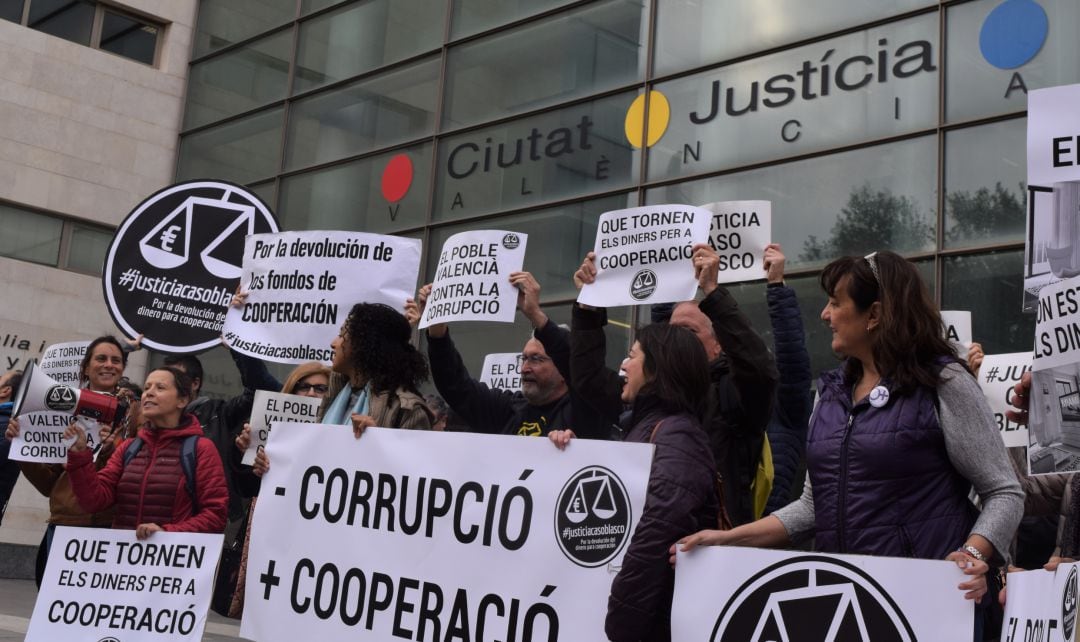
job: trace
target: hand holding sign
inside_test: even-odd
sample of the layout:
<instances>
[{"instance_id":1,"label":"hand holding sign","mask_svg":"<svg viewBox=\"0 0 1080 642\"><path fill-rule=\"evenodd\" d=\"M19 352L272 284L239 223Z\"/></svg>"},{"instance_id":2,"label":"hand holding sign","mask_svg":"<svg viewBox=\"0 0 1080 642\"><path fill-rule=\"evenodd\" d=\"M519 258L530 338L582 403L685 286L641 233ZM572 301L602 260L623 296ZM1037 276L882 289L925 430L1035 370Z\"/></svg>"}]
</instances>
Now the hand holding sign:
<instances>
[{"instance_id":1,"label":"hand holding sign","mask_svg":"<svg viewBox=\"0 0 1080 642\"><path fill-rule=\"evenodd\" d=\"M766 273L766 279L769 284L776 283L783 284L784 280L784 270L786 258L779 243L771 243L766 246L763 256L763 268Z\"/></svg>"}]
</instances>

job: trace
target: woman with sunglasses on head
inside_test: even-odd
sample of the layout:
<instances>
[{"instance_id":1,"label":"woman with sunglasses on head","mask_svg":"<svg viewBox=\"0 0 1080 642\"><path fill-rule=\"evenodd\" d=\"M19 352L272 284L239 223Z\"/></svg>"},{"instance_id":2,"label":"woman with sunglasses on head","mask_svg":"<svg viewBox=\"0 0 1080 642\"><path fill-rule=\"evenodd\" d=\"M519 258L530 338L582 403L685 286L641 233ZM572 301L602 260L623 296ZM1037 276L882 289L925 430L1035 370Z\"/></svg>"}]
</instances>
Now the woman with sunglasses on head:
<instances>
[{"instance_id":1,"label":"woman with sunglasses on head","mask_svg":"<svg viewBox=\"0 0 1080 642\"><path fill-rule=\"evenodd\" d=\"M818 401L809 424L806 449L807 479L802 498L766 517L728 531L703 531L680 541L683 551L698 545L782 547L814 537L815 549L822 552L954 560L968 577L958 587L968 599L981 600L987 592L989 564L1002 565L1023 510L1023 496L983 392L943 335L943 320L915 266L895 253L884 250L865 257L846 257L833 261L823 270L819 281L829 299L820 317L832 330L832 349L844 359L842 367L820 376ZM976 610L975 639L982 640L982 610ZM981 499L981 513L968 498L972 487Z\"/></svg>"},{"instance_id":2,"label":"woman with sunglasses on head","mask_svg":"<svg viewBox=\"0 0 1080 642\"><path fill-rule=\"evenodd\" d=\"M47 528L38 551L35 573L35 579L39 586L44 570L56 526L109 527L113 520L113 510L107 509L97 512L87 512L80 506L72 489L71 480L63 464L20 462L20 468L25 477L41 494L49 498L50 513ZM130 350L139 348L138 338L125 346L113 336L105 335L90 341L79 368L80 387L107 394L118 394ZM98 440L97 467L104 466L130 424L130 420L123 419L116 425L103 424L87 419L79 419ZM20 421L13 416L4 435L10 440L20 433Z\"/></svg>"}]
</instances>

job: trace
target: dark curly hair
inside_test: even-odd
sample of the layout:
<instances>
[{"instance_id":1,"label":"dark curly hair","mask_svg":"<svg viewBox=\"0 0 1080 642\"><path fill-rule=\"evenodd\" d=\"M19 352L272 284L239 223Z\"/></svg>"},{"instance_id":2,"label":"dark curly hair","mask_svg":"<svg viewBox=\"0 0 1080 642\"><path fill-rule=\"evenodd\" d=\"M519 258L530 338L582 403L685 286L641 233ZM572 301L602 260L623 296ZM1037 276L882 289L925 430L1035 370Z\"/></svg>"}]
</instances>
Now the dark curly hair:
<instances>
[{"instance_id":1,"label":"dark curly hair","mask_svg":"<svg viewBox=\"0 0 1080 642\"><path fill-rule=\"evenodd\" d=\"M412 328L402 314L384 304L362 303L354 305L344 324L351 349L349 360L355 372L367 377L374 393L392 391L400 387L415 392L423 381L427 379L429 370L426 359L410 342Z\"/></svg>"}]
</instances>

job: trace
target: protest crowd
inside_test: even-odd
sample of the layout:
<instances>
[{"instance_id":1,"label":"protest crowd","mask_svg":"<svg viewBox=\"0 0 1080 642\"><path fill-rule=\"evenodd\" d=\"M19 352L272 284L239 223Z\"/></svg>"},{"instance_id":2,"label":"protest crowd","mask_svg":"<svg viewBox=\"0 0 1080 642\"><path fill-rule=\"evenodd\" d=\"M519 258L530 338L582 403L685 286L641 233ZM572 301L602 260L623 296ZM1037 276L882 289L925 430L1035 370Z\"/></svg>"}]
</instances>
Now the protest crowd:
<instances>
[{"instance_id":1,"label":"protest crowd","mask_svg":"<svg viewBox=\"0 0 1080 642\"><path fill-rule=\"evenodd\" d=\"M610 587L604 631L613 642L671 640L676 567L701 547L751 547L950 561L962 571L953 589L975 604L972 640L997 640L1002 624L1006 572L1067 563L1080 552L1080 482L1070 475L1029 476L1015 454L1007 452L976 376L984 355L976 342L962 355L943 333L943 319L914 263L888 250L833 260L820 274L821 299L800 301L784 280L785 257L779 245L769 244L760 256L773 345L765 341L719 278L721 259L708 243L696 243L674 260L696 284L696 296L648 308L652 322L638 329L618 372L609 368L605 306L573 303L569 328L554 323L540 307L541 283L521 268L502 278L532 330L517 358L521 390L492 388L470 375L446 321L422 324L434 291L430 283L396 307L364 301L351 306L333 340L330 364L303 362L281 384L258 358L232 351L244 388L236 397L215 400L202 395L203 364L192 354L172 354L138 383L123 377L128 353L141 343L103 336L89 343L79 371L82 389L118 396L126 409L110 424L77 417L64 427L66 464L14 462L6 450L29 424L11 411L23 372L0 375L0 419L5 438L0 486L7 498L20 471L49 502L50 514L39 551L37 579L40 586L57 526L107 527L134 530L138 540L153 541L158 532L225 533L225 548L211 599L214 609L234 619L242 615L253 522L273 457L259 446L250 466L242 462L257 431L251 416L257 390L316 398L314 423L349 426L361 449L368 428L451 431L547 439L553 452L571 450L579 440L616 441L653 446L644 507ZM819 307L839 363L813 383L800 306ZM604 280L596 254L589 252L571 278L580 291ZM1012 420L1025 424L1031 386L1028 374L1012 393ZM1057 532L1037 537L1024 530L1033 520L1058 522ZM240 309L251 294L239 290L230 307ZM312 541L290 543L294 547L320 547ZM701 595L697 599L723 602L726 597Z\"/></svg>"}]
</instances>

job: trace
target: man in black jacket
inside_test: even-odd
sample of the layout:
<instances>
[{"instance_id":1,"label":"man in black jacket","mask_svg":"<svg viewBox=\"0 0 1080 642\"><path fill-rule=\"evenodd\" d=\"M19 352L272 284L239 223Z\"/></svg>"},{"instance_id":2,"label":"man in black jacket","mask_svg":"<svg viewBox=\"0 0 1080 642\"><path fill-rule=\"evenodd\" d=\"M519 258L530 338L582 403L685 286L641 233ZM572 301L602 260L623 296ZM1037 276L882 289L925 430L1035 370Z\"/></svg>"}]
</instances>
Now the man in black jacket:
<instances>
[{"instance_id":1,"label":"man in black jacket","mask_svg":"<svg viewBox=\"0 0 1080 642\"><path fill-rule=\"evenodd\" d=\"M765 430L771 416L779 377L773 356L727 289L718 285L719 257L707 244L697 244L692 249L692 264L704 298L698 303L687 301L675 306L670 323L692 330L701 342L709 359L712 384L711 417L704 425L724 487L724 507L735 526L754 520L751 487L761 455ZM606 347L603 327L606 323L606 311L575 303L572 316L571 369L575 391L592 402L604 421L613 421L621 411L621 383L616 375L604 367ZM591 251L573 277L578 287L596 280L595 256Z\"/></svg>"},{"instance_id":2,"label":"man in black jacket","mask_svg":"<svg viewBox=\"0 0 1080 642\"><path fill-rule=\"evenodd\" d=\"M567 380L569 376L569 332L553 323L541 309L539 303L540 285L529 272L514 272L509 277L510 283L519 289L518 307L534 327L533 336L526 343L519 359L522 390L518 392L490 388L470 376L450 337L447 324L435 324L427 327L428 353L433 381L440 395L473 431L492 434L513 434L527 436L544 436L553 430L573 429L580 437L606 438L608 424L601 423L597 413L571 393ZM431 289L431 284L421 287L412 317L419 318Z\"/></svg>"}]
</instances>

